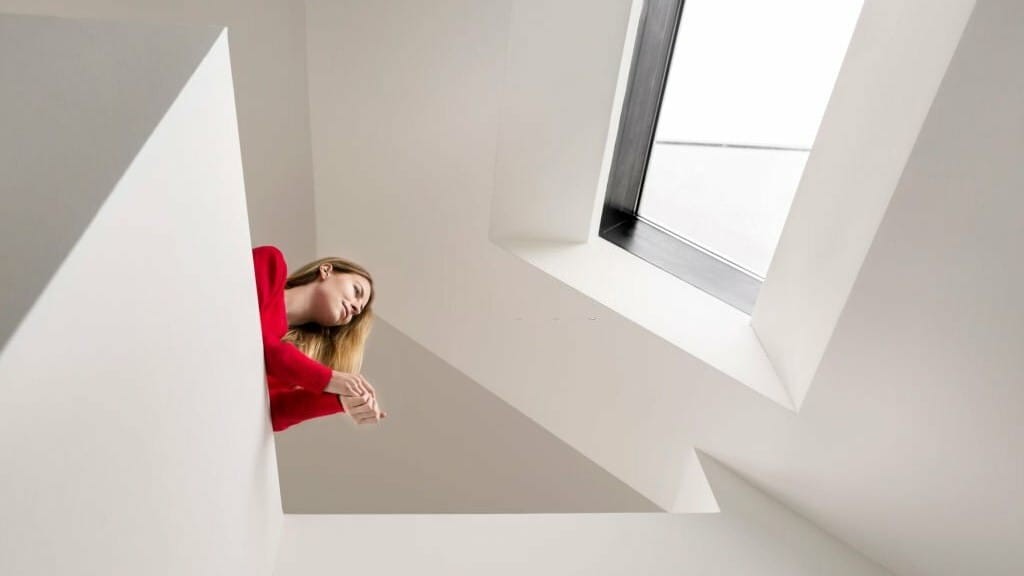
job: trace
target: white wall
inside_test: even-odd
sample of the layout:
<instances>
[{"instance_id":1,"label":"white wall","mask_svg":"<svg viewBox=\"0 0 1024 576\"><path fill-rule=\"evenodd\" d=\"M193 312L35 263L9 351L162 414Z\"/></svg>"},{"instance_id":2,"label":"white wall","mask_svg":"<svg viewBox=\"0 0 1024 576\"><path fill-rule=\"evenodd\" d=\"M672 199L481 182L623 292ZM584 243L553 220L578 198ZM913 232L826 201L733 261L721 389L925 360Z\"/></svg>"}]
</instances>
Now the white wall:
<instances>
[{"instance_id":1,"label":"white wall","mask_svg":"<svg viewBox=\"0 0 1024 576\"><path fill-rule=\"evenodd\" d=\"M494 159L490 233L493 238L527 237L577 241L585 240L590 229L595 190L601 175L595 161L600 163L608 127L605 123L592 121L596 117L608 120L615 93L609 89L593 89L604 83L614 87L627 31L625 27L633 2L618 0L563 0L555 3L541 0L520 0L508 3L511 11L503 34L507 39L506 55L494 64L500 66L502 85L498 93L500 130ZM571 84L575 90L552 90L553 85ZM633 16L639 19L639 6Z\"/></svg>"},{"instance_id":2,"label":"white wall","mask_svg":"<svg viewBox=\"0 0 1024 576\"><path fill-rule=\"evenodd\" d=\"M547 575L581 574L608 575L631 574L659 575L698 574L778 576L816 576L822 574L841 576L884 576L890 573L855 553L740 480L714 460L704 456L703 461L723 509L717 514L538 514L386 515L364 516L338 515L285 515L281 546L275 576L314 576L342 571L388 574L527 574Z\"/></svg>"},{"instance_id":3,"label":"white wall","mask_svg":"<svg viewBox=\"0 0 1024 576\"><path fill-rule=\"evenodd\" d=\"M948 65L976 0L922 0L880 1L866 0L793 202L751 320L782 381L786 383L797 406L803 402L844 305Z\"/></svg>"},{"instance_id":4,"label":"white wall","mask_svg":"<svg viewBox=\"0 0 1024 576\"><path fill-rule=\"evenodd\" d=\"M1024 163L1024 70L1018 59L1024 51L1024 5L1014 0L979 0L956 50L855 283L802 411L827 458L795 460L789 474L793 479L813 475L850 495L832 502L819 497L804 510L901 574L955 575L960 574L1014 575L1024 573L1024 359L1024 307L1019 296L1024 274L1019 265L1024 236L1020 216L1024 211ZM873 493L857 493L854 483L879 483ZM873 459L849 457L870 447L878 452ZM831 475L811 472L809 467L832 466Z\"/></svg>"},{"instance_id":5,"label":"white wall","mask_svg":"<svg viewBox=\"0 0 1024 576\"><path fill-rule=\"evenodd\" d=\"M301 424L275 436L284 511L288 513L456 513L649 512L661 509L570 446L382 320L376 320L362 371L379 391L379 400L390 416L378 425L359 427L342 413Z\"/></svg>"},{"instance_id":6,"label":"white wall","mask_svg":"<svg viewBox=\"0 0 1024 576\"><path fill-rule=\"evenodd\" d=\"M253 245L272 244L279 246L290 259L307 261L317 257L314 244L313 189L306 84L305 10L303 0L206 0L202 1L140 0L129 2L114 0L0 0L0 12L91 18L138 22L226 26L231 44L232 71L236 92L236 105Z\"/></svg>"},{"instance_id":7,"label":"white wall","mask_svg":"<svg viewBox=\"0 0 1024 576\"><path fill-rule=\"evenodd\" d=\"M144 52L128 42L140 42L141 34L126 37L122 42L133 50L123 52L120 44L105 44L94 40L95 30L70 21L50 20L38 35L29 34L29 24L43 21L9 16L3 20L3 38L11 46L0 55L0 121L5 136L0 141L0 172L3 176L4 211L0 212L0 224L9 241L0 243L0 260L6 263L0 272L0 282L4 287L5 305L0 308L0 347L9 338L37 296L92 219L218 35L216 28L181 28L155 36ZM45 242L30 241L42 230L48 230ZM150 69L155 63L163 69L159 75ZM120 91L112 77L128 86ZM76 50L80 44L91 47L89 52Z\"/></svg>"},{"instance_id":8,"label":"white wall","mask_svg":"<svg viewBox=\"0 0 1024 576\"><path fill-rule=\"evenodd\" d=\"M4 176L19 185L4 189L4 214L41 216L30 227L0 226L0 245L14 245L52 274L40 288L36 277L6 276L3 297L39 289L28 312L0 355L0 511L0 574L268 574L273 563L281 516L273 441L269 423L227 37L215 28L175 28L4 16L0 20L0 67L5 129L0 138L6 151L25 145L24 163L5 166ZM66 212L75 229L61 229L65 221L45 217Z\"/></svg>"}]
</instances>

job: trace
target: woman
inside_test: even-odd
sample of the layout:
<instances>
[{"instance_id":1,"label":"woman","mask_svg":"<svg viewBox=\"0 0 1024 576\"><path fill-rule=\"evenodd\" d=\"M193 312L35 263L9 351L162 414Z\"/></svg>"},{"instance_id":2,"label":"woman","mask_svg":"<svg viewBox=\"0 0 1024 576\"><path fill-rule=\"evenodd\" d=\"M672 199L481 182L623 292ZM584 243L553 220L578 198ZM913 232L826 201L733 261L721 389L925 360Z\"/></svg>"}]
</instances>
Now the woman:
<instances>
[{"instance_id":1,"label":"woman","mask_svg":"<svg viewBox=\"0 0 1024 576\"><path fill-rule=\"evenodd\" d=\"M345 411L359 424L377 422L387 415L378 409L375 389L359 374L366 339L369 334L373 317L371 309L374 293L372 278L367 271L355 263L339 258L324 258L305 265L289 276L283 254L275 246L260 246L252 250L255 270L273 431L278 432L302 421Z\"/></svg>"}]
</instances>

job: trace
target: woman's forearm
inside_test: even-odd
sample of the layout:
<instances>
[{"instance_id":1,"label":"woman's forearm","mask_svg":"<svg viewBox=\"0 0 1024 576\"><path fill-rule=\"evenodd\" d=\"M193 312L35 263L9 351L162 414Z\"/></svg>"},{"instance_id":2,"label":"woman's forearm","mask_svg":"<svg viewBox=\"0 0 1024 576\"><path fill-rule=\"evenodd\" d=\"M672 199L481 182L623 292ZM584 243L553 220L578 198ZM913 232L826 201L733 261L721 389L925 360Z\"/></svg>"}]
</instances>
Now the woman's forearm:
<instances>
[{"instance_id":1,"label":"woman's forearm","mask_svg":"<svg viewBox=\"0 0 1024 576\"><path fill-rule=\"evenodd\" d=\"M264 336L264 356L267 375L289 384L318 392L324 391L325 381L330 382L338 373L329 367L310 358L303 353L291 343L273 340Z\"/></svg>"},{"instance_id":2,"label":"woman's forearm","mask_svg":"<svg viewBox=\"0 0 1024 576\"><path fill-rule=\"evenodd\" d=\"M332 375L324 391L328 393L350 396L367 396L374 399L376 395L374 388L361 375L337 371L332 371Z\"/></svg>"},{"instance_id":3,"label":"woman's forearm","mask_svg":"<svg viewBox=\"0 0 1024 576\"><path fill-rule=\"evenodd\" d=\"M343 377L345 373L334 370L332 376L324 390L324 392L335 394L340 394L347 389L347 385Z\"/></svg>"}]
</instances>

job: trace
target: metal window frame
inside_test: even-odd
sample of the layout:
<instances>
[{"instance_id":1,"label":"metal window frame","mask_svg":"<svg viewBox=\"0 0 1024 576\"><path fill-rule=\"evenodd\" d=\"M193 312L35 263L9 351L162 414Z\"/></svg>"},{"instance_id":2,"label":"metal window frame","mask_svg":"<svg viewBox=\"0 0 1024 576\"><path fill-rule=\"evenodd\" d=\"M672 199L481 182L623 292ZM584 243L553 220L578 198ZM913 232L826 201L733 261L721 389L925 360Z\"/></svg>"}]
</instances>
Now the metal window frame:
<instances>
[{"instance_id":1,"label":"metal window frame","mask_svg":"<svg viewBox=\"0 0 1024 576\"><path fill-rule=\"evenodd\" d=\"M684 0L645 0L639 23L628 83L618 128L618 132L599 230L599 236L749 315L753 310L762 280L722 258L639 216L638 210L668 76L677 32L682 15Z\"/></svg>"}]
</instances>

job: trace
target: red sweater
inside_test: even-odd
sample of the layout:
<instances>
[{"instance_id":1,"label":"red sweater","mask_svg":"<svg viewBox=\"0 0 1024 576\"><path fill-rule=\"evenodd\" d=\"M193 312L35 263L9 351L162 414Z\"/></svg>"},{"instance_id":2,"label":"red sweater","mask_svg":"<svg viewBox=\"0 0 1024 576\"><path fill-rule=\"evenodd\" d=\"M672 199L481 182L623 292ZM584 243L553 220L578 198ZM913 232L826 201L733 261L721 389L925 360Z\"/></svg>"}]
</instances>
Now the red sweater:
<instances>
[{"instance_id":1,"label":"red sweater","mask_svg":"<svg viewBox=\"0 0 1024 576\"><path fill-rule=\"evenodd\" d=\"M288 329L284 300L284 287L287 276L287 266L282 253L277 247L267 245L252 249L261 322L265 364L273 430L280 431L305 420L344 411L338 395L324 392L333 373L332 369L307 356L292 344L280 341Z\"/></svg>"}]
</instances>

